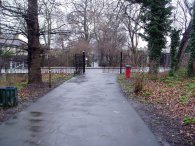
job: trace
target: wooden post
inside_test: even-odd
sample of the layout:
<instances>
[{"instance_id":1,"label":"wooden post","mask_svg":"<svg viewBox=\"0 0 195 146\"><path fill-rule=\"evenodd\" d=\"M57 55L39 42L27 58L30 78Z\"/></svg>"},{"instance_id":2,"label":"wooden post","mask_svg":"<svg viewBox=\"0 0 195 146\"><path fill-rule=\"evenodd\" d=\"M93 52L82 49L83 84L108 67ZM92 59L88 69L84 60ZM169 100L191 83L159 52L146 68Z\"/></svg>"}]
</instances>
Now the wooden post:
<instances>
[{"instance_id":1,"label":"wooden post","mask_svg":"<svg viewBox=\"0 0 195 146\"><path fill-rule=\"evenodd\" d=\"M93 53L93 69L95 66L95 55Z\"/></svg>"},{"instance_id":2,"label":"wooden post","mask_svg":"<svg viewBox=\"0 0 195 146\"><path fill-rule=\"evenodd\" d=\"M51 77L52 79L51 74L51 67L49 53L48 55L48 63L49 69L48 67L49 71L49 88L53 87L52 86L52 84L51 81L52 83L51 79L52 81Z\"/></svg>"},{"instance_id":3,"label":"wooden post","mask_svg":"<svg viewBox=\"0 0 195 146\"><path fill-rule=\"evenodd\" d=\"M122 67L123 57L122 50L120 53L120 74L122 74Z\"/></svg>"},{"instance_id":4,"label":"wooden post","mask_svg":"<svg viewBox=\"0 0 195 146\"><path fill-rule=\"evenodd\" d=\"M74 60L75 66L75 74L78 74L78 70L77 61L77 55L75 53L75 60L74 58L75 62Z\"/></svg>"}]
</instances>

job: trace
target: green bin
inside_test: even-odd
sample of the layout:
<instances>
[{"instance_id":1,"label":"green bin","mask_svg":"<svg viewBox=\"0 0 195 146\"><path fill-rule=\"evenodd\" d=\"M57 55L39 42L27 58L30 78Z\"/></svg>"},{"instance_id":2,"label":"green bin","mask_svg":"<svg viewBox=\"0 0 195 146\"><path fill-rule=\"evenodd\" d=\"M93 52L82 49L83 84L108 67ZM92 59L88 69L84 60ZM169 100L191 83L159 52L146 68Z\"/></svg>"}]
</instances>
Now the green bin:
<instances>
[{"instance_id":1,"label":"green bin","mask_svg":"<svg viewBox=\"0 0 195 146\"><path fill-rule=\"evenodd\" d=\"M18 103L17 88L15 87L1 87L0 90L0 106L3 107L9 107L16 106Z\"/></svg>"}]
</instances>

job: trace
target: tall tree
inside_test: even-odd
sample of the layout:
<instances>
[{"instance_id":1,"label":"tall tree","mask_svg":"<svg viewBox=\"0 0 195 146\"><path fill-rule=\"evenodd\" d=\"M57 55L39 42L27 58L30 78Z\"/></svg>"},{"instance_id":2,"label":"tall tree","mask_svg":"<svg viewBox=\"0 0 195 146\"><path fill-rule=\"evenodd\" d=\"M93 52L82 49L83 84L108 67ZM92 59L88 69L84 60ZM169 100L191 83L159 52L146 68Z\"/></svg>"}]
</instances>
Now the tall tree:
<instances>
[{"instance_id":1,"label":"tall tree","mask_svg":"<svg viewBox=\"0 0 195 146\"><path fill-rule=\"evenodd\" d=\"M141 20L142 9L139 4L134 4L127 2L125 2L121 4L122 12L121 16L122 22L123 26L124 24L124 29L126 30L128 35L127 36L128 42L129 56L131 59L133 64L139 66L140 62L139 57L138 44L139 46L140 40L141 38L139 34L142 29L142 25Z\"/></svg>"},{"instance_id":2,"label":"tall tree","mask_svg":"<svg viewBox=\"0 0 195 146\"><path fill-rule=\"evenodd\" d=\"M166 46L166 36L168 33L170 29L170 25L171 23L170 19L172 7L170 5L171 0L128 0L128 1L142 4L144 9L145 9L145 13L144 13L142 18L145 26L145 34L144 38L148 41L149 57L149 64L150 68L149 72L154 75L157 75L158 73L158 69L160 64L160 60L162 49L164 49Z\"/></svg>"},{"instance_id":3,"label":"tall tree","mask_svg":"<svg viewBox=\"0 0 195 146\"><path fill-rule=\"evenodd\" d=\"M92 23L94 13L93 9L93 5L95 1L93 0L73 0L72 3L73 7L73 11L68 14L67 19L72 28L72 30L76 36L78 36L88 43L89 43L91 38L90 39Z\"/></svg>"},{"instance_id":4,"label":"tall tree","mask_svg":"<svg viewBox=\"0 0 195 146\"><path fill-rule=\"evenodd\" d=\"M97 51L98 55L99 63L100 66L109 65L113 64L114 60L119 52L126 44L126 30L124 30L124 28L121 22L122 18L120 18L120 16L119 12L116 8L116 3L112 2L114 3L104 3L103 10L101 14L101 9L99 14L98 12L94 21L94 34L96 42Z\"/></svg>"},{"instance_id":5,"label":"tall tree","mask_svg":"<svg viewBox=\"0 0 195 146\"><path fill-rule=\"evenodd\" d=\"M28 42L28 61L29 79L29 83L40 83L42 82L41 69L41 52L39 38L39 31L38 14L38 0L28 0L28 5L27 14L25 18L27 26Z\"/></svg>"},{"instance_id":6,"label":"tall tree","mask_svg":"<svg viewBox=\"0 0 195 146\"><path fill-rule=\"evenodd\" d=\"M44 2L47 2L48 5L55 6L55 8L55 13L57 8L62 7L61 3L57 2L61 0L49 0L49 2L42 0L4 0L2 1L0 0L0 6L3 18L1 20L1 29L3 34L15 35L16 34L21 34L28 39L28 59L29 79L29 83L38 83L42 82L41 75L41 59L40 54L41 56L41 51L39 39L41 35L45 36L49 36L47 40L51 41L50 40L51 33L52 34L62 33L60 30L62 30L62 26L64 26L64 24L60 24L60 26L54 26L51 28L50 22L56 20L56 17L50 17L51 15L52 14L46 15L51 12L54 8L50 9L52 7L46 7L46 3L45 5ZM47 20L41 23L40 24L41 28L40 26L39 28L39 21L37 20ZM48 22L46 21L49 20L49 25L44 23L44 22ZM63 33L66 32L63 29ZM45 43L48 44L48 41ZM48 17L44 17L47 15Z\"/></svg>"},{"instance_id":7,"label":"tall tree","mask_svg":"<svg viewBox=\"0 0 195 146\"><path fill-rule=\"evenodd\" d=\"M182 30L182 36L180 44L178 50L176 58L176 71L179 70L182 65L183 59L184 58L186 49L189 45L189 41L190 35L192 28L192 16L193 4L191 0L177 0L176 3L173 15L174 24L173 22L174 27L179 27L180 30Z\"/></svg>"},{"instance_id":8,"label":"tall tree","mask_svg":"<svg viewBox=\"0 0 195 146\"><path fill-rule=\"evenodd\" d=\"M193 77L195 76L195 3L194 1L193 8L193 16L192 25L192 29L190 39L190 49L191 55L188 68L188 76Z\"/></svg>"},{"instance_id":9,"label":"tall tree","mask_svg":"<svg viewBox=\"0 0 195 146\"><path fill-rule=\"evenodd\" d=\"M179 46L179 42L180 38L179 39L180 35L180 30L173 29L171 33L171 66L170 75L174 75L174 74L176 70L176 62L177 64L176 60L177 62L176 58L177 48Z\"/></svg>"},{"instance_id":10,"label":"tall tree","mask_svg":"<svg viewBox=\"0 0 195 146\"><path fill-rule=\"evenodd\" d=\"M166 46L166 38L165 38L169 30L170 22L168 19L171 14L171 8L166 6L169 4L170 0L150 0L145 4L146 8L148 8L150 9L148 14L146 13L144 18L145 20L144 21L146 24L146 29L145 29L147 37L148 43L149 53L149 57L150 73L156 75L158 74L158 69L160 64L160 60L162 49L164 49Z\"/></svg>"},{"instance_id":11,"label":"tall tree","mask_svg":"<svg viewBox=\"0 0 195 146\"><path fill-rule=\"evenodd\" d=\"M186 49L189 44L190 33L192 29L192 21L191 21L188 26L184 33L183 34L179 47L178 52L176 58L176 71L179 70L179 69L181 65L183 56L184 56L185 52Z\"/></svg>"}]
</instances>

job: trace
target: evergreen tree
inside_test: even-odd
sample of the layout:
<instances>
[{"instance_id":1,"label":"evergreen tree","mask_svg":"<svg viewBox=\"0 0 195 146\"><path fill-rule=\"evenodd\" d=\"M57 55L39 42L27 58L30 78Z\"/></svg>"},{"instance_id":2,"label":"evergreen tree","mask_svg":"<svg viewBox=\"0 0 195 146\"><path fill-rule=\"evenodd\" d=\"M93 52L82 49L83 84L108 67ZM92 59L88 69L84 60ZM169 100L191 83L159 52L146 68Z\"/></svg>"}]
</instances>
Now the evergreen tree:
<instances>
[{"instance_id":1,"label":"evergreen tree","mask_svg":"<svg viewBox=\"0 0 195 146\"><path fill-rule=\"evenodd\" d=\"M173 29L171 32L171 67L170 74L171 76L174 75L175 71L176 71L177 59L176 58L177 48L179 45L180 36L179 38L180 30Z\"/></svg>"},{"instance_id":2,"label":"evergreen tree","mask_svg":"<svg viewBox=\"0 0 195 146\"><path fill-rule=\"evenodd\" d=\"M150 73L154 75L157 75L158 73L158 69L160 64L160 60L162 49L164 49L166 46L166 38L165 38L170 28L170 24L171 22L169 19L169 18L171 14L171 7L167 7L170 2L170 0L148 0L147 6L149 9L148 13L146 13L145 18L146 30L146 34L148 37L148 43L150 63Z\"/></svg>"},{"instance_id":3,"label":"evergreen tree","mask_svg":"<svg viewBox=\"0 0 195 146\"><path fill-rule=\"evenodd\" d=\"M190 39L190 43L189 47L191 55L189 62L188 71L188 76L191 77L195 77L195 3L194 1L193 10L193 21L191 34Z\"/></svg>"},{"instance_id":4,"label":"evergreen tree","mask_svg":"<svg viewBox=\"0 0 195 146\"><path fill-rule=\"evenodd\" d=\"M170 26L171 22L170 18L171 14L172 7L170 5L171 0L128 0L131 2L136 3L140 3L142 4L144 9L145 9L145 13L144 13L142 18L145 26L145 34L146 41L148 41L149 56L150 60L149 59L150 67L150 73L154 75L157 75L158 73L158 69L160 64L160 60L162 49L164 49L166 46L166 36L170 30Z\"/></svg>"}]
</instances>

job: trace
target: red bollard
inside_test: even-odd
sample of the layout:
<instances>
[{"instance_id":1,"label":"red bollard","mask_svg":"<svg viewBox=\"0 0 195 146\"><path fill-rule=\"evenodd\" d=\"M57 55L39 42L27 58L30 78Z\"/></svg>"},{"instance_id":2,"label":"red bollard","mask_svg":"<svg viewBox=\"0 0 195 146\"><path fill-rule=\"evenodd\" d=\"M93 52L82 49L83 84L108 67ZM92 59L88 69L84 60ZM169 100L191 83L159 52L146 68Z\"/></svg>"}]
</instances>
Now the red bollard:
<instances>
[{"instance_id":1,"label":"red bollard","mask_svg":"<svg viewBox=\"0 0 195 146\"><path fill-rule=\"evenodd\" d=\"M129 79L131 76L131 66L127 65L126 66L125 75L126 79Z\"/></svg>"}]
</instances>

